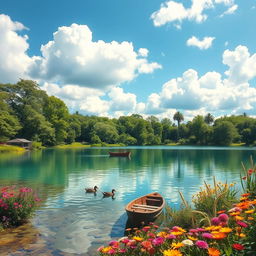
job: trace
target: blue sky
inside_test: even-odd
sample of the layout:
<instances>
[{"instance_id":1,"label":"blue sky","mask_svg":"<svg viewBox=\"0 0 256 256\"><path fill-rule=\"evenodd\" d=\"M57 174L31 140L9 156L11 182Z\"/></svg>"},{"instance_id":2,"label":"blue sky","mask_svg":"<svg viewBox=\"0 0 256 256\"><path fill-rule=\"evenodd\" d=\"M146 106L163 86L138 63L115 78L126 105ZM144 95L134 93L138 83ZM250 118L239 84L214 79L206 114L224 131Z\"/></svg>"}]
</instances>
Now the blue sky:
<instances>
[{"instance_id":1,"label":"blue sky","mask_svg":"<svg viewBox=\"0 0 256 256\"><path fill-rule=\"evenodd\" d=\"M49 95L54 95L64 100L71 112L78 111L83 114L115 117L137 113L144 116L155 115L160 118L167 117L171 118L177 110L181 111L188 121L198 114L204 115L209 112L215 116L247 113L255 117L256 110L256 32L256 0L175 0L171 1L149 0L99 0L53 1L11 0L0 3L0 75L2 83L16 83L20 78L35 79Z\"/></svg>"}]
</instances>

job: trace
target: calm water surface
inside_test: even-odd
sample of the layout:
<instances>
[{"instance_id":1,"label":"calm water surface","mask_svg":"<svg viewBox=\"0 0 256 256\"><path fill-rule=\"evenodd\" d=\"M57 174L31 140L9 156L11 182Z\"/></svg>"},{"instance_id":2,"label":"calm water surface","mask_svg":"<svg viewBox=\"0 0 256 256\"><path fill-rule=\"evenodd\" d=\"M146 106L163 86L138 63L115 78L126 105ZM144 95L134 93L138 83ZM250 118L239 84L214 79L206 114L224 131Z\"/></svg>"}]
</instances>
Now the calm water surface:
<instances>
[{"instance_id":1,"label":"calm water surface","mask_svg":"<svg viewBox=\"0 0 256 256\"><path fill-rule=\"evenodd\" d=\"M0 185L20 184L36 188L45 202L32 221L32 226L25 226L15 231L13 236L8 233L1 236L0 243L0 254L6 251L6 255L95 255L95 248L114 238L123 236L125 226L127 218L124 209L125 205L131 200L137 197L156 190L161 193L171 207L178 207L180 199L177 191L182 191L186 199L190 201L193 194L197 192L205 180L211 183L214 175L218 181L238 182L241 170L241 162L248 163L251 155L255 159L255 148L182 147L160 147L127 147L132 153L131 158L110 158L107 151L119 149L99 148L64 150L49 149L36 152L30 152L23 155L0 155ZM95 184L103 191L110 191L114 188L117 192L115 199L109 198L103 198L99 191L95 197L95 194L85 194L84 187L94 187ZM23 237L23 242L17 241L18 237Z\"/></svg>"}]
</instances>

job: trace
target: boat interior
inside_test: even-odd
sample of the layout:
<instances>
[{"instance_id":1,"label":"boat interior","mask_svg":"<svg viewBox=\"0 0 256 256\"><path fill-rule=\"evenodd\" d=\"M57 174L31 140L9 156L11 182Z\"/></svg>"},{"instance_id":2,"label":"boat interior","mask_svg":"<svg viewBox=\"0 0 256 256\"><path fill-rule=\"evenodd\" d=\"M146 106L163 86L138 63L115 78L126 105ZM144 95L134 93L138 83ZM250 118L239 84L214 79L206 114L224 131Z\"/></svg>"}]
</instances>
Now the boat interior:
<instances>
[{"instance_id":1,"label":"boat interior","mask_svg":"<svg viewBox=\"0 0 256 256\"><path fill-rule=\"evenodd\" d=\"M155 197L154 195L150 195L140 198L139 198L133 202L130 206L132 211L147 212L152 212L158 210L160 206L161 206L163 202L163 198L159 195L158 197L156 193Z\"/></svg>"}]
</instances>

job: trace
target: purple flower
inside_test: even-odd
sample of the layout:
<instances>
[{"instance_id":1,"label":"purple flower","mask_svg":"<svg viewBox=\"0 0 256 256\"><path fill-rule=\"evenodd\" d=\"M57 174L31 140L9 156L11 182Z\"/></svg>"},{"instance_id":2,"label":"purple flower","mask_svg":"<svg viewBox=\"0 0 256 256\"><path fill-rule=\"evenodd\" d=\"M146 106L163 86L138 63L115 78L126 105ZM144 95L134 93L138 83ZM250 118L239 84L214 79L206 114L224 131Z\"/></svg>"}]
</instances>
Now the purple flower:
<instances>
[{"instance_id":1,"label":"purple flower","mask_svg":"<svg viewBox=\"0 0 256 256\"><path fill-rule=\"evenodd\" d=\"M197 240L199 241L195 241L197 242L195 243L197 247L203 249L207 249L208 247L208 246L207 242L201 240Z\"/></svg>"},{"instance_id":2,"label":"purple flower","mask_svg":"<svg viewBox=\"0 0 256 256\"><path fill-rule=\"evenodd\" d=\"M208 239L212 239L213 237L213 235L209 233L204 233L203 232L202 237Z\"/></svg>"},{"instance_id":3,"label":"purple flower","mask_svg":"<svg viewBox=\"0 0 256 256\"><path fill-rule=\"evenodd\" d=\"M218 218L220 221L221 222L227 222L229 218L229 216L227 214L223 213L224 214L220 214L218 217Z\"/></svg>"},{"instance_id":4,"label":"purple flower","mask_svg":"<svg viewBox=\"0 0 256 256\"><path fill-rule=\"evenodd\" d=\"M211 219L211 224L217 226L219 225L221 221L220 220L218 217L215 217Z\"/></svg>"}]
</instances>

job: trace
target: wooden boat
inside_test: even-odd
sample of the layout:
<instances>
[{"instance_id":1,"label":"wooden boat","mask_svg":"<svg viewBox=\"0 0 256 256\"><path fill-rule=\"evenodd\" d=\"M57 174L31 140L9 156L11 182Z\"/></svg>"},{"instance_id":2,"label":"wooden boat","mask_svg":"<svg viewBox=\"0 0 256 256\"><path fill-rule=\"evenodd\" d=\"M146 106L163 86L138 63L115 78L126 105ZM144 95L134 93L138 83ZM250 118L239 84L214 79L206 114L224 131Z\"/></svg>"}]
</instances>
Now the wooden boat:
<instances>
[{"instance_id":1,"label":"wooden boat","mask_svg":"<svg viewBox=\"0 0 256 256\"><path fill-rule=\"evenodd\" d=\"M128 217L128 220L133 223L136 223L141 224L142 222L147 223L151 221L154 221L161 213L163 209L165 204L165 200L164 199L159 193L155 192L154 192L135 199L126 205L125 209L127 213Z\"/></svg>"},{"instance_id":2,"label":"wooden boat","mask_svg":"<svg viewBox=\"0 0 256 256\"><path fill-rule=\"evenodd\" d=\"M113 156L116 157L130 157L131 153L132 152L126 151L128 152L109 152L109 154L112 158Z\"/></svg>"}]
</instances>

